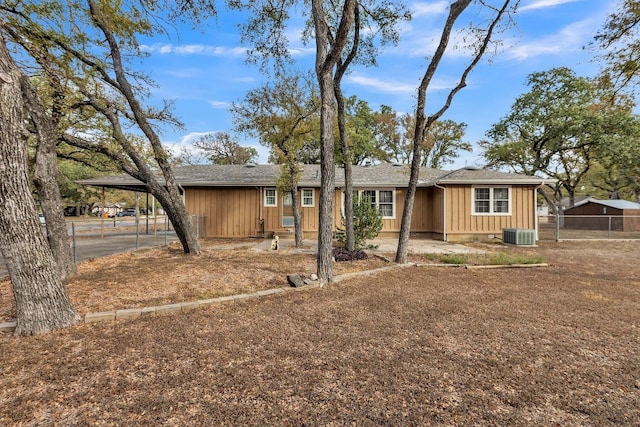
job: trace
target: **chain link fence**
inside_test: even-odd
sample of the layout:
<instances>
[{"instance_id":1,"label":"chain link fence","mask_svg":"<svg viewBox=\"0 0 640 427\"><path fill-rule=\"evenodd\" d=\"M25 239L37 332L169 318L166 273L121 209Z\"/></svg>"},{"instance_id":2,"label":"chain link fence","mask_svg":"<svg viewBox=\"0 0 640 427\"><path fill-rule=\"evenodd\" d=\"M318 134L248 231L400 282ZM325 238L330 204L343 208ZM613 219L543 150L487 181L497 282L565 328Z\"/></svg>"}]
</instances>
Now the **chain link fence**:
<instances>
[{"instance_id":1,"label":"chain link fence","mask_svg":"<svg viewBox=\"0 0 640 427\"><path fill-rule=\"evenodd\" d=\"M146 247L167 245L177 239L175 231L167 216L118 217L112 218L80 219L68 221L68 227L75 262L85 259L94 258ZM206 224L206 217L190 216L198 237L205 237L203 232Z\"/></svg>"},{"instance_id":2,"label":"chain link fence","mask_svg":"<svg viewBox=\"0 0 640 427\"><path fill-rule=\"evenodd\" d=\"M621 240L640 239L640 216L632 215L557 215L539 216L538 240L586 240L590 239L597 240Z\"/></svg>"}]
</instances>

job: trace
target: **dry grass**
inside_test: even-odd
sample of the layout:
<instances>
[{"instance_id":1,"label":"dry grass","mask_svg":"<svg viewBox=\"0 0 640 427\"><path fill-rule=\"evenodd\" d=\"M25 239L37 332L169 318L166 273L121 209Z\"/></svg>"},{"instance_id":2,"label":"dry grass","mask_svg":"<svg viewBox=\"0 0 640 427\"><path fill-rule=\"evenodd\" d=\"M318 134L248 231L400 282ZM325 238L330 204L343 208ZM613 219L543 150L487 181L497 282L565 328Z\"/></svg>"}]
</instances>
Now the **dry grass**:
<instances>
[{"instance_id":1,"label":"dry grass","mask_svg":"<svg viewBox=\"0 0 640 427\"><path fill-rule=\"evenodd\" d=\"M515 426L570 425L593 426L609 425L636 426L640 414L640 268L637 262L639 243L617 242L546 244L534 250L553 266L539 269L474 270L421 268L414 267L356 279L305 292L290 293L179 314L79 326L44 336L27 338L0 337L0 425L506 425ZM241 282L232 275L247 269L244 278L264 275L264 280L282 280L282 273L315 264L309 256L265 259L255 271L253 254L239 250L207 253L170 279L192 275L205 284L207 277L226 276L228 282ZM163 255L150 251L159 262L139 274L120 289L160 280L171 256L190 263L176 252ZM116 261L102 261L113 276L132 261L140 268L153 260L140 252ZM101 280L102 274L83 271L86 280ZM173 293L195 296L193 289ZM532 249L511 248L501 250L528 252ZM259 280L242 286L259 286Z\"/></svg>"},{"instance_id":2,"label":"dry grass","mask_svg":"<svg viewBox=\"0 0 640 427\"><path fill-rule=\"evenodd\" d=\"M196 256L184 254L177 242L167 247L149 248L91 260L79 264L78 273L65 284L74 307L82 315L91 312L110 311L120 309L145 307L219 297L287 286L286 275L291 273L310 274L316 271L315 255L290 251L266 252L249 250L257 241L209 239L203 241L203 252ZM9 280L0 283L0 321L15 318L15 309ZM387 264L383 260L372 258L368 260L336 264L335 273L340 274L379 267Z\"/></svg>"}]
</instances>

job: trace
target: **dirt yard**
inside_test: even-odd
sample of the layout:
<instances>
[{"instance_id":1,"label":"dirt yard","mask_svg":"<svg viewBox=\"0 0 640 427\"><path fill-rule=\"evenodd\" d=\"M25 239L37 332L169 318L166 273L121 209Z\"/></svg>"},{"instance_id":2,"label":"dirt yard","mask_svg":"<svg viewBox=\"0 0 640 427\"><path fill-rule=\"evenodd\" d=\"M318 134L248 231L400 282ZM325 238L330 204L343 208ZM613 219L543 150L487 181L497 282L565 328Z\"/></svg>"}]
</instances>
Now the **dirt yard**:
<instances>
[{"instance_id":1,"label":"dirt yard","mask_svg":"<svg viewBox=\"0 0 640 427\"><path fill-rule=\"evenodd\" d=\"M543 255L550 267L518 269L476 269L413 267L349 280L321 288L277 295L177 314L84 325L39 337L19 338L0 335L0 425L382 425L637 426L640 415L640 242L566 242L541 245L534 249L492 247L488 249ZM283 286L286 273L312 273L316 261L308 254L260 254L241 248L220 250L213 241L199 257L184 257L177 248L144 250L85 263L67 288L79 313L193 300ZM337 264L336 274L386 265L383 260ZM12 317L10 287L0 284L0 320Z\"/></svg>"}]
</instances>

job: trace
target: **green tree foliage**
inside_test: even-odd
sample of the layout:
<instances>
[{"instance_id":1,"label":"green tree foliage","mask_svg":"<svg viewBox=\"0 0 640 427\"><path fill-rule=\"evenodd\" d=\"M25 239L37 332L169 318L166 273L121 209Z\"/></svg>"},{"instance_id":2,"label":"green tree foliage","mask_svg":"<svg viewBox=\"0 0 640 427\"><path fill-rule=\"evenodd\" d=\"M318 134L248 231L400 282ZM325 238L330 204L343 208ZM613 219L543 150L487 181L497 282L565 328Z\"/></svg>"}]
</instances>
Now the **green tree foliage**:
<instances>
[{"instance_id":1,"label":"green tree foliage","mask_svg":"<svg viewBox=\"0 0 640 427\"><path fill-rule=\"evenodd\" d=\"M595 37L597 47L605 64L602 71L603 78L612 84L617 90L634 89L638 85L640 73L640 28L640 0L621 0L615 8L615 12L609 15L603 27Z\"/></svg>"},{"instance_id":2,"label":"green tree foliage","mask_svg":"<svg viewBox=\"0 0 640 427\"><path fill-rule=\"evenodd\" d=\"M346 127L347 137L351 153L352 164L361 165L370 160L384 160L386 154L380 145L380 141L376 136L376 115L367 102L354 96L351 96L345 99ZM343 164L344 160L340 149L337 146L336 153L336 162Z\"/></svg>"},{"instance_id":3,"label":"green tree foliage","mask_svg":"<svg viewBox=\"0 0 640 427\"><path fill-rule=\"evenodd\" d=\"M1 19L7 22L6 31L16 46L22 49L19 56L24 69L34 69L44 76L51 90L39 95L41 100L51 99L50 117L56 119L58 138L71 146L109 157L131 176L145 183L149 191L160 201L173 225L186 253L197 253L201 249L185 207L169 161L169 156L160 141L157 130L158 123L178 125L178 121L171 116L168 103L161 108L152 108L144 104L151 82L147 75L133 72L132 62L144 56L140 48L138 37L149 36L166 30L160 26L159 14L168 14L175 18L197 19L201 14L215 12L212 4L205 0L176 4L159 0L122 2L109 0L73 0L68 2L48 1L26 1L0 5ZM153 162L149 163L146 154L142 151L140 141L147 152L153 152ZM158 178L157 170L162 174L162 183Z\"/></svg>"},{"instance_id":4,"label":"green tree foliage","mask_svg":"<svg viewBox=\"0 0 640 427\"><path fill-rule=\"evenodd\" d=\"M605 91L593 80L576 76L572 70L563 67L531 74L527 81L530 91L518 97L507 116L494 125L487 133L490 140L479 143L484 150L483 156L490 167L505 168L529 175L540 174L558 181L553 187L553 197L543 191L544 196L550 205L556 206L563 193L568 195L572 206L578 188L598 155L604 163L607 156L607 145L621 143L635 134L635 119L626 107L613 106L609 102L609 92Z\"/></svg>"},{"instance_id":5,"label":"green tree foliage","mask_svg":"<svg viewBox=\"0 0 640 427\"><path fill-rule=\"evenodd\" d=\"M470 143L463 141L466 129L466 124L447 119L435 121L425 134L425 138L422 144L421 159L420 165L438 169L442 168L447 164L453 163L460 155L461 151L473 151ZM386 158L390 161L401 163L411 163L413 149L411 136L415 134L415 117L408 114L399 116L388 107L383 106L375 118L379 121L379 139L386 142L381 148L385 150Z\"/></svg>"},{"instance_id":6,"label":"green tree foliage","mask_svg":"<svg viewBox=\"0 0 640 427\"><path fill-rule=\"evenodd\" d=\"M317 141L319 134L319 100L316 87L311 74L296 73L292 75L282 75L274 82L248 92L242 101L233 104L231 110L235 126L237 131L259 138L260 142L270 149L270 161L282 165L282 173L278 184L281 190L290 192L294 214L295 238L297 247L302 245L302 227L299 207L298 184L300 172L300 157L305 147L311 146L313 141Z\"/></svg>"},{"instance_id":7,"label":"green tree foliage","mask_svg":"<svg viewBox=\"0 0 640 427\"><path fill-rule=\"evenodd\" d=\"M603 193L606 198L615 199L633 199L640 203L640 119L627 110L617 113L618 125L613 124L616 132L605 135L598 145L594 147L592 168L586 177L586 181L597 190Z\"/></svg>"},{"instance_id":8,"label":"green tree foliage","mask_svg":"<svg viewBox=\"0 0 640 427\"><path fill-rule=\"evenodd\" d=\"M374 239L378 236L383 226L382 216L375 204L372 204L370 200L363 196L359 197L354 197L353 211L354 231L354 249L356 250L365 248L367 245L367 241ZM340 236L340 240L345 243L346 236ZM345 217L342 218L343 226L345 223Z\"/></svg>"},{"instance_id":9,"label":"green tree foliage","mask_svg":"<svg viewBox=\"0 0 640 427\"><path fill-rule=\"evenodd\" d=\"M349 63L357 57L360 49L353 49L360 44L365 44L379 34L386 38L394 33L393 26L381 25L385 21L397 21L397 6L395 2L371 0L361 1L351 0L335 3L322 0L311 0L310 7L302 7L298 10L308 17L307 35L314 38L316 48L315 71L319 87L320 109L320 159L321 177L319 210L318 255L318 276L322 284L333 280L331 253L333 221L332 217L335 186L335 155L336 89ZM251 2L232 1L232 6L248 8L251 13L241 32L243 39L251 44L250 59L261 62L264 70L269 63L275 64L276 74L283 70L283 65L290 59L285 32L286 23L292 10L298 11L295 6L302 6L293 0L278 2L270 0ZM375 22L376 27L372 28L371 37L363 30L364 38L357 36L363 22ZM361 58L375 58L374 52L379 45L372 43Z\"/></svg>"},{"instance_id":10,"label":"green tree foliage","mask_svg":"<svg viewBox=\"0 0 640 427\"><path fill-rule=\"evenodd\" d=\"M184 150L180 155L181 163L192 164L207 163L225 165L242 165L256 162L258 158L258 153L256 149L252 147L241 146L238 142L233 140L230 134L226 132L217 132L204 135L197 139L193 144L194 150ZM198 155L193 153L196 150L202 153Z\"/></svg>"}]
</instances>

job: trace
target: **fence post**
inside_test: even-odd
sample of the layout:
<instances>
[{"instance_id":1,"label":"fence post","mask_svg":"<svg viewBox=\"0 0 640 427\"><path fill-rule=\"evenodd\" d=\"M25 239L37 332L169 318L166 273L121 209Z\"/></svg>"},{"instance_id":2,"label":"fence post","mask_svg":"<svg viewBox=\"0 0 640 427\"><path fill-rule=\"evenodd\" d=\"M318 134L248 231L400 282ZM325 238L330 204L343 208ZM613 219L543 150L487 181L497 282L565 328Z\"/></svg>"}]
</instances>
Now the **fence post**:
<instances>
[{"instance_id":1,"label":"fence post","mask_svg":"<svg viewBox=\"0 0 640 427\"><path fill-rule=\"evenodd\" d=\"M560 215L557 211L555 218L555 241L558 242L560 238Z\"/></svg>"},{"instance_id":2,"label":"fence post","mask_svg":"<svg viewBox=\"0 0 640 427\"><path fill-rule=\"evenodd\" d=\"M611 238L612 219L612 217L610 214L608 217L608 240L612 239Z\"/></svg>"},{"instance_id":3,"label":"fence post","mask_svg":"<svg viewBox=\"0 0 640 427\"><path fill-rule=\"evenodd\" d=\"M164 234L165 246L167 245L168 227L168 217L169 216L165 215L165 232Z\"/></svg>"}]
</instances>

